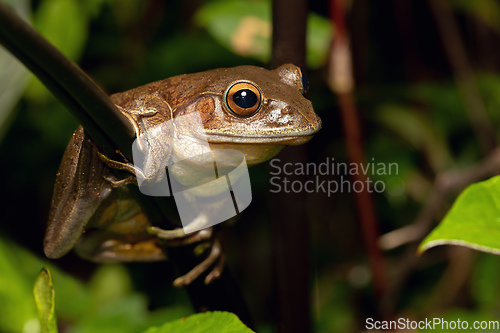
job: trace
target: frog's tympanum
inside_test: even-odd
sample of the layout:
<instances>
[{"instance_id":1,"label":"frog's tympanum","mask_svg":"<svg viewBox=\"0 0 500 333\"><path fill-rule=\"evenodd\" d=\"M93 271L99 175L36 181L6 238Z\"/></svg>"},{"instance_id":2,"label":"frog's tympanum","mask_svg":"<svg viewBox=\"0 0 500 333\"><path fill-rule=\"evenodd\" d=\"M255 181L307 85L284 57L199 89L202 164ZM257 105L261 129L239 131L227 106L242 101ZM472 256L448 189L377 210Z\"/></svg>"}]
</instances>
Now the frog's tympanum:
<instances>
[{"instance_id":1,"label":"frog's tympanum","mask_svg":"<svg viewBox=\"0 0 500 333\"><path fill-rule=\"evenodd\" d=\"M145 85L126 92L112 95L111 99L134 126L138 138L149 145L150 152L168 165L168 161L174 159L181 160L186 154L182 145L172 144L172 136L180 136L175 120L195 112L199 113L204 134L210 150L218 152L228 149L243 153L247 164L251 166L268 160L274 156L286 145L298 145L307 142L321 128L321 121L313 110L311 102L303 96L308 87L307 80L299 68L288 64L273 70L250 66L219 69L198 73L177 76ZM80 126L68 144L56 180L44 245L45 254L51 258L61 257L74 247L79 255L90 260L101 262L132 261L154 261L166 259L164 243L170 246L200 242L209 242L212 246L207 258L187 274L175 280L173 284L180 286L188 284L210 268L215 267L204 279L207 284L219 276L222 258L219 242L213 236L211 227L186 235L182 229L164 230L152 226L143 210L130 193L127 184L138 180L134 177L118 180L111 169L122 169L137 174L137 168L129 163L111 160L101 154ZM187 183L194 178L192 166L180 167L177 162L176 181ZM157 125L170 121L174 130L158 133ZM161 170L149 170L146 181L154 182ZM203 225L204 219L201 213L193 222ZM217 205L211 204L211 210L217 209Z\"/></svg>"}]
</instances>

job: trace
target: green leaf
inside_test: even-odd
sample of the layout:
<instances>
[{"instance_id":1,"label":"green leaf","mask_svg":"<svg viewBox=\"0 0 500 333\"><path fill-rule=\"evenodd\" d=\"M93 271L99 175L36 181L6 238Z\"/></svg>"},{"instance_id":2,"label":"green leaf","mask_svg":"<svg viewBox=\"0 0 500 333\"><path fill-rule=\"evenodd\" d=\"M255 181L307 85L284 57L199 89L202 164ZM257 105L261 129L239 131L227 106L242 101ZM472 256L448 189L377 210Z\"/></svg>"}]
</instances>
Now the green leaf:
<instances>
[{"instance_id":1,"label":"green leaf","mask_svg":"<svg viewBox=\"0 0 500 333\"><path fill-rule=\"evenodd\" d=\"M43 260L11 241L6 239L0 233L0 332L18 332L35 333L40 332L40 323L37 312L37 304L34 300L33 293L33 283L39 274L40 267L48 267L51 273L53 284L57 286L58 293L56 298L55 311L59 322L69 331L73 333L115 333L140 332L149 327L160 325L166 322L187 316L192 312L185 299L185 304L178 304L148 312L148 305L147 298L142 294L133 291L131 281L124 267L117 265L103 265L92 275L90 282L86 284L61 271L47 260Z\"/></svg>"},{"instance_id":2,"label":"green leaf","mask_svg":"<svg viewBox=\"0 0 500 333\"><path fill-rule=\"evenodd\" d=\"M419 247L419 252L422 252L434 246L447 244L460 245L481 251L497 254L500 254L500 176L496 176L488 180L471 185L463 191L441 223L426 237Z\"/></svg>"},{"instance_id":3,"label":"green leaf","mask_svg":"<svg viewBox=\"0 0 500 333\"><path fill-rule=\"evenodd\" d=\"M51 277L47 268L43 268L35 282L33 290L38 311L41 328L41 333L57 333L57 325L55 313L54 290Z\"/></svg>"},{"instance_id":4,"label":"green leaf","mask_svg":"<svg viewBox=\"0 0 500 333\"><path fill-rule=\"evenodd\" d=\"M159 327L152 327L145 331L145 333L182 333L186 332L195 333L248 333L253 332L242 323L235 314L227 312L221 312L218 311L214 312L206 312L197 314L171 322L165 324Z\"/></svg>"},{"instance_id":5,"label":"green leaf","mask_svg":"<svg viewBox=\"0 0 500 333\"><path fill-rule=\"evenodd\" d=\"M239 0L237 1L222 1L208 2L196 13L195 20L198 25L205 28L219 43L238 55L252 58L265 62L269 61L271 54L271 39L272 33L271 10L271 1L257 0L249 1ZM317 68L323 65L327 59L332 33L332 27L329 20L317 14L310 14L308 18L307 35L307 57L308 67Z\"/></svg>"},{"instance_id":6,"label":"green leaf","mask_svg":"<svg viewBox=\"0 0 500 333\"><path fill-rule=\"evenodd\" d=\"M49 267L54 283L58 290L56 309L57 316L62 321L75 322L83 317L94 304L89 303L89 292L82 282L61 271L47 260L43 260L24 248L0 235L0 332L39 332L39 324L37 307L33 293L33 284L40 272L40 267Z\"/></svg>"}]
</instances>

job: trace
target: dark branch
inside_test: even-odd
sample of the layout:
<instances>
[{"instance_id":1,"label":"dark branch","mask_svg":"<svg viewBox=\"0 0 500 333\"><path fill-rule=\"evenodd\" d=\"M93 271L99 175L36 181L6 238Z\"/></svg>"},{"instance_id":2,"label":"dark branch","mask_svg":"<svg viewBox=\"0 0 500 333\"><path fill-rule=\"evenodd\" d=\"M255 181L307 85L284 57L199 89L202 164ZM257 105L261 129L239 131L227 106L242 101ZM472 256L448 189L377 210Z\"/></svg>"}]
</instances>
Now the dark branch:
<instances>
[{"instance_id":1,"label":"dark branch","mask_svg":"<svg viewBox=\"0 0 500 333\"><path fill-rule=\"evenodd\" d=\"M309 283L309 225L306 212L304 193L289 194L281 193L274 196L271 213L273 250L275 267L275 282L277 286L277 294L279 310L279 332L295 332L306 333L311 331ZM286 63L292 63L305 69L306 23L308 8L307 0L273 0L273 42L271 66L274 68ZM307 159L306 146L299 146L289 150L284 149L279 158L294 163L304 163ZM290 181L301 178L301 176L291 176ZM295 202L291 206L290 202Z\"/></svg>"},{"instance_id":2,"label":"dark branch","mask_svg":"<svg viewBox=\"0 0 500 333\"><path fill-rule=\"evenodd\" d=\"M0 42L32 71L53 94L61 101L83 126L86 131L98 145L105 154L112 158L117 155L117 148L130 160L132 143L135 139L135 134L130 123L118 110L106 94L76 65L68 59L9 8L5 5L0 3ZM238 315L243 322L250 326L250 317L236 282L226 268L219 280L212 284L207 286L203 284L203 279L198 279L186 288L194 305L198 311L215 310L221 310L230 311ZM164 208L173 203L163 198L150 197L140 194L136 187L130 187L137 195L137 199L143 206L153 223L167 229L173 229L177 227L168 216L168 210ZM184 274L203 260L203 256L195 256L192 247L180 247L169 250L169 257L178 269L180 274Z\"/></svg>"},{"instance_id":3,"label":"dark branch","mask_svg":"<svg viewBox=\"0 0 500 333\"><path fill-rule=\"evenodd\" d=\"M307 0L275 0L273 3L273 19L272 54L271 67L275 68L286 63L291 63L304 69L306 65L306 52L306 26L308 7Z\"/></svg>"},{"instance_id":4,"label":"dark branch","mask_svg":"<svg viewBox=\"0 0 500 333\"><path fill-rule=\"evenodd\" d=\"M103 151L110 156L114 156L117 147L131 160L131 143L135 138L134 130L127 120L118 110L108 97L80 68L68 59L51 44L42 37L29 25L17 16L17 14L4 4L0 4L0 42L40 79L43 84L65 105L84 127L86 132L96 141Z\"/></svg>"}]
</instances>

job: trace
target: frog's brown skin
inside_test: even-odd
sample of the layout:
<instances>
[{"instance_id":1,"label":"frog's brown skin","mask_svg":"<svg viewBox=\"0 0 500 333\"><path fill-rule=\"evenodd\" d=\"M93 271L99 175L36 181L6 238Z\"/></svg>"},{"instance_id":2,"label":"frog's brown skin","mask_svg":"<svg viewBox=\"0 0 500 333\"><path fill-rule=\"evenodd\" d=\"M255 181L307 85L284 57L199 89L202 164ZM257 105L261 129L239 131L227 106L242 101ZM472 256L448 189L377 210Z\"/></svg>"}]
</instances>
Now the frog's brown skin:
<instances>
[{"instance_id":1,"label":"frog's brown skin","mask_svg":"<svg viewBox=\"0 0 500 333\"><path fill-rule=\"evenodd\" d=\"M199 73L182 75L151 83L123 93L112 95L111 99L130 120L136 129L137 135L144 135L152 143L163 147L164 159L182 160L185 153L168 148L169 137L148 136L148 130L164 122L191 112L198 111L211 149L229 148L238 150L244 153L248 165L258 164L272 158L286 145L297 145L307 142L321 128L321 121L313 111L311 103L303 97L303 83L300 69L292 65L284 65L272 71L252 66L218 69ZM56 180L44 245L45 254L51 258L61 257L74 247L81 256L94 261L152 261L165 259L164 249L158 244L158 236L147 232L150 224L140 206L136 203L126 187L114 188L108 180L114 178L109 169L97 156L98 150L80 127L73 136L65 152ZM236 82L252 83L262 93L261 105L255 113L242 116L230 110L224 100L226 90ZM184 283L189 283L193 276Z\"/></svg>"}]
</instances>

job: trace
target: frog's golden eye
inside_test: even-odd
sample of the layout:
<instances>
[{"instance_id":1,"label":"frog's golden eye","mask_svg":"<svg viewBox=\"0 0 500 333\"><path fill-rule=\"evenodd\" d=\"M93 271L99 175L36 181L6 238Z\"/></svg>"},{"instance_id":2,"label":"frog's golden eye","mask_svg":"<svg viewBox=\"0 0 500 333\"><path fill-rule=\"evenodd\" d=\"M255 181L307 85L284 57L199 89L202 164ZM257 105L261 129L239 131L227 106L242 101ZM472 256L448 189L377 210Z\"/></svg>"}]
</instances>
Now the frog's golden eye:
<instances>
[{"instance_id":1,"label":"frog's golden eye","mask_svg":"<svg viewBox=\"0 0 500 333\"><path fill-rule=\"evenodd\" d=\"M234 114L241 117L247 117L252 115L259 110L262 100L262 95L259 89L254 84L247 82L237 82L230 86L226 91L224 97L227 108Z\"/></svg>"}]
</instances>

